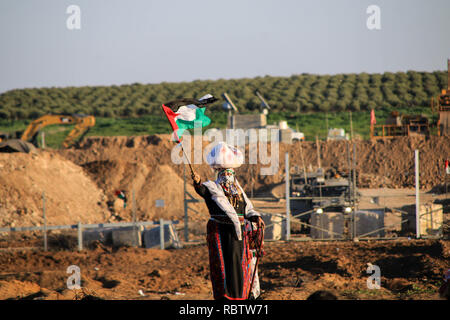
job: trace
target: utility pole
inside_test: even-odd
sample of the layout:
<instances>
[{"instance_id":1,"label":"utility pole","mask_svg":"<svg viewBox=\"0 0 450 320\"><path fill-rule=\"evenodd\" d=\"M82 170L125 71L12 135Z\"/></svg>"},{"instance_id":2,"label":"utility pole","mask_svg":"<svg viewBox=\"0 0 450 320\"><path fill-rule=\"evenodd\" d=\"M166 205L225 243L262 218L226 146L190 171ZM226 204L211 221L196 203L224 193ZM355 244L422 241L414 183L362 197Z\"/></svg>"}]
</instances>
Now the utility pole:
<instances>
[{"instance_id":1,"label":"utility pole","mask_svg":"<svg viewBox=\"0 0 450 320\"><path fill-rule=\"evenodd\" d=\"M307 177L306 168L303 155L303 149L302 147L303 141L300 141L300 148L301 158L303 169L304 174L305 186L307 183Z\"/></svg>"},{"instance_id":2,"label":"utility pole","mask_svg":"<svg viewBox=\"0 0 450 320\"><path fill-rule=\"evenodd\" d=\"M354 210L353 229L353 234L355 239L357 234L356 231L356 215L357 209L356 190L356 145L357 144L353 143L353 198Z\"/></svg>"},{"instance_id":3,"label":"utility pole","mask_svg":"<svg viewBox=\"0 0 450 320\"><path fill-rule=\"evenodd\" d=\"M184 190L183 194L184 202L184 233L185 241L188 242L189 242L188 228L188 211L186 195L187 190L186 185L186 165L183 166L184 182Z\"/></svg>"},{"instance_id":4,"label":"utility pole","mask_svg":"<svg viewBox=\"0 0 450 320\"><path fill-rule=\"evenodd\" d=\"M419 150L415 150L415 179L416 199L416 204L415 202L416 208L416 238L419 239L421 235L420 232L420 209L419 188L419 177L420 173L419 168Z\"/></svg>"},{"instance_id":5,"label":"utility pole","mask_svg":"<svg viewBox=\"0 0 450 320\"><path fill-rule=\"evenodd\" d=\"M316 135L316 140L317 154L318 164L318 168L321 168L320 150L319 139L318 140L318 135Z\"/></svg>"},{"instance_id":6,"label":"utility pole","mask_svg":"<svg viewBox=\"0 0 450 320\"><path fill-rule=\"evenodd\" d=\"M134 228L136 240L136 245L139 246L139 229L137 225L136 202L136 200L135 191L133 187L132 194L132 209Z\"/></svg>"},{"instance_id":7,"label":"utility pole","mask_svg":"<svg viewBox=\"0 0 450 320\"><path fill-rule=\"evenodd\" d=\"M289 165L289 154L287 151L285 154L285 180L286 204L286 240L290 240L290 186Z\"/></svg>"}]
</instances>

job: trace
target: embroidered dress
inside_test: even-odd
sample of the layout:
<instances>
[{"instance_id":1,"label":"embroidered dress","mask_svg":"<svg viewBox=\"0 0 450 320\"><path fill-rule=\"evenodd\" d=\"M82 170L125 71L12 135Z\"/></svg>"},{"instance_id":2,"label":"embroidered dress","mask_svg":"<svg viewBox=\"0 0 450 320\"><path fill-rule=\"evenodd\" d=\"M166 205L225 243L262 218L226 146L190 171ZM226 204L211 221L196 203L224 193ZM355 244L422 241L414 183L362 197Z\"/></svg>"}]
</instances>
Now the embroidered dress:
<instances>
[{"instance_id":1,"label":"embroidered dress","mask_svg":"<svg viewBox=\"0 0 450 320\"><path fill-rule=\"evenodd\" d=\"M253 291L250 287L252 282L255 265L254 250L250 250L250 241L249 237L252 233L251 224L248 218L255 216L261 216L255 210L238 183L237 186L241 189L242 195L242 199L231 205L221 188L216 182L210 181L201 184L194 184L197 193L205 199L205 202L210 212L211 218L208 222L207 227L207 242L209 251L210 273L213 290L214 299L242 300L247 299L251 290L255 298L259 295L259 283L256 276L253 282Z\"/></svg>"}]
</instances>

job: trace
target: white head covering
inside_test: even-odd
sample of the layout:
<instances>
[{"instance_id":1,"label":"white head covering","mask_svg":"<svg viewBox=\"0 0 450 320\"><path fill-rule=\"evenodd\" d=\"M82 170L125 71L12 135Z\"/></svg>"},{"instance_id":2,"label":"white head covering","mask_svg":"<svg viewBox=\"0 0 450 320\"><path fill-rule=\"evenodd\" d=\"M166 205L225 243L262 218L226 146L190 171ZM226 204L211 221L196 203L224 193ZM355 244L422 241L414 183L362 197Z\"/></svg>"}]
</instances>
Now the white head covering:
<instances>
[{"instance_id":1,"label":"white head covering","mask_svg":"<svg viewBox=\"0 0 450 320\"><path fill-rule=\"evenodd\" d=\"M242 152L237 148L233 146L229 145L224 142L220 142L215 146L214 146L207 156L207 162L211 167L215 169L236 168L240 167L244 161L244 157Z\"/></svg>"}]
</instances>

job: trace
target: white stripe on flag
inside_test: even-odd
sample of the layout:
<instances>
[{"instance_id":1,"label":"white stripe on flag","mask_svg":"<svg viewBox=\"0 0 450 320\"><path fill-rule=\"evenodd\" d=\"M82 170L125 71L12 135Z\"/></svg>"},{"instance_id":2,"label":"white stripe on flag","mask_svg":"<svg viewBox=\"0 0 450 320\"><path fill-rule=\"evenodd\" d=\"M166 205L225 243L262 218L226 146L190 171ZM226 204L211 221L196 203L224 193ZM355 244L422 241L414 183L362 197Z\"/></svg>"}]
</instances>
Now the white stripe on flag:
<instances>
[{"instance_id":1,"label":"white stripe on flag","mask_svg":"<svg viewBox=\"0 0 450 320\"><path fill-rule=\"evenodd\" d=\"M175 117L175 121L177 120L194 121L196 117L196 111L198 108L198 107L192 104L186 106L182 106L177 110L178 116Z\"/></svg>"}]
</instances>

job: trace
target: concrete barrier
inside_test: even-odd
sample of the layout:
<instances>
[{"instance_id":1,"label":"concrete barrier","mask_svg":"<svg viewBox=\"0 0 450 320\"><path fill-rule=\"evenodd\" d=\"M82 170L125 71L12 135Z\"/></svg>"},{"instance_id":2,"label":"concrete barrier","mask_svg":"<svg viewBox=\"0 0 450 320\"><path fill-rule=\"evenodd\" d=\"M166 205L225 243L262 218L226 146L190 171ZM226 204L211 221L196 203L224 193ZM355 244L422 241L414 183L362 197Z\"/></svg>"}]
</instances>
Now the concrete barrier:
<instances>
[{"instance_id":1,"label":"concrete barrier","mask_svg":"<svg viewBox=\"0 0 450 320\"><path fill-rule=\"evenodd\" d=\"M145 229L142 234L143 242L143 246L146 248L161 248L161 239L160 226L159 226L148 229ZM164 229L164 248L182 248L175 228L171 223L169 224L164 224L163 231Z\"/></svg>"},{"instance_id":2,"label":"concrete barrier","mask_svg":"<svg viewBox=\"0 0 450 320\"><path fill-rule=\"evenodd\" d=\"M398 211L393 210L391 211L380 211L383 212L383 223L385 228L384 231L383 229L384 233L382 236L390 237L388 236L396 235L400 235L402 231L402 229L404 229L402 222L402 218L404 215L403 213Z\"/></svg>"},{"instance_id":3,"label":"concrete barrier","mask_svg":"<svg viewBox=\"0 0 450 320\"><path fill-rule=\"evenodd\" d=\"M92 228L94 229L89 229L83 230L82 236L83 242L83 246L89 246L94 242L98 241L106 245L112 245L112 232L114 228Z\"/></svg>"},{"instance_id":4,"label":"concrete barrier","mask_svg":"<svg viewBox=\"0 0 450 320\"><path fill-rule=\"evenodd\" d=\"M383 211L379 210L365 210L363 211L361 210L356 212L355 223L350 223L349 228L351 235L356 235L356 237L370 233L366 237L370 238L377 237L384 237L384 230L382 229L384 226L384 216ZM353 228L354 224L356 229L356 234L353 233Z\"/></svg>"},{"instance_id":5,"label":"concrete barrier","mask_svg":"<svg viewBox=\"0 0 450 320\"><path fill-rule=\"evenodd\" d=\"M443 230L443 204L438 204L433 203L429 204L425 204L420 206L420 234L425 235L434 236L442 234Z\"/></svg>"},{"instance_id":6,"label":"concrete barrier","mask_svg":"<svg viewBox=\"0 0 450 320\"><path fill-rule=\"evenodd\" d=\"M420 205L419 216L420 214L420 234L424 236L432 236L441 235L443 231L443 205L435 203L429 203ZM415 205L403 206L402 210L406 211L403 216L403 219L409 219L404 225L404 229L401 231L410 232L416 232L416 222Z\"/></svg>"},{"instance_id":7,"label":"concrete barrier","mask_svg":"<svg viewBox=\"0 0 450 320\"><path fill-rule=\"evenodd\" d=\"M112 242L113 246L118 247L123 246L138 247L142 246L142 242L141 237L142 227L139 226L126 227L114 229L112 231Z\"/></svg>"},{"instance_id":8,"label":"concrete barrier","mask_svg":"<svg viewBox=\"0 0 450 320\"><path fill-rule=\"evenodd\" d=\"M285 216L278 214L261 213L261 216L266 226L264 232L264 240L280 240L285 237L286 231L286 223Z\"/></svg>"},{"instance_id":9,"label":"concrete barrier","mask_svg":"<svg viewBox=\"0 0 450 320\"><path fill-rule=\"evenodd\" d=\"M344 236L344 215L339 212L332 212L316 213L316 212L311 214L311 223L310 234L311 238L316 239L342 239Z\"/></svg>"}]
</instances>

